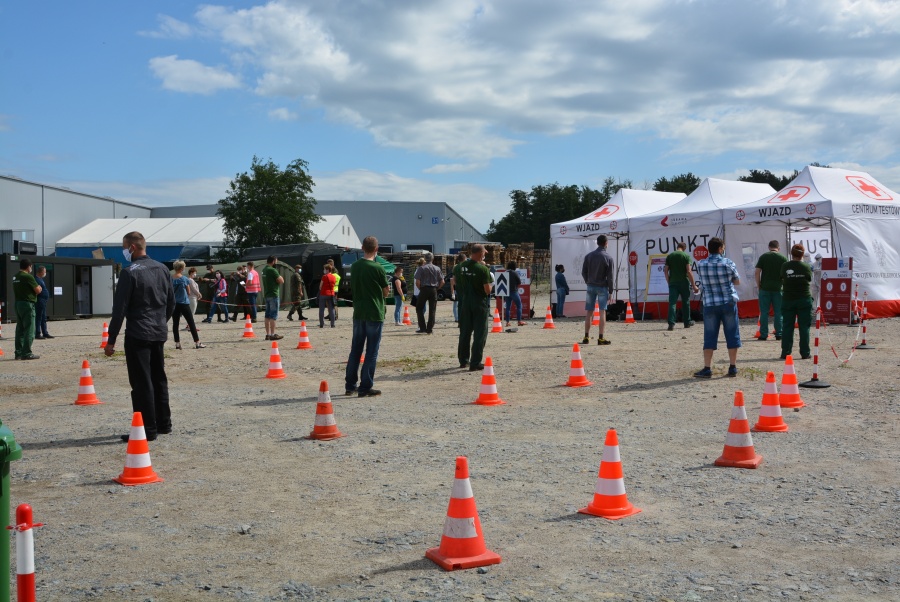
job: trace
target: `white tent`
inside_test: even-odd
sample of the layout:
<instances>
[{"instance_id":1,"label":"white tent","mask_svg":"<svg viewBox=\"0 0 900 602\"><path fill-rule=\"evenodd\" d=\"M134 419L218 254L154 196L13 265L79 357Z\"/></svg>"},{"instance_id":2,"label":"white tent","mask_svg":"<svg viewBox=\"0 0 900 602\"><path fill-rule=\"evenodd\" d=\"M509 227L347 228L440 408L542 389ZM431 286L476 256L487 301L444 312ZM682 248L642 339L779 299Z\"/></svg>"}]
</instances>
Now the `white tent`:
<instances>
[{"instance_id":1,"label":"white tent","mask_svg":"<svg viewBox=\"0 0 900 602\"><path fill-rule=\"evenodd\" d=\"M723 209L746 203L769 196L776 191L767 184L753 183L706 178L697 189L681 201L665 209L630 220L630 250L636 254L637 263L634 269L633 303L638 304L647 301L666 301L667 295L664 280L660 281L661 268L650 275L654 283L648 295L648 278L651 256L668 254L676 249L676 244L682 241L687 244L687 251L700 260L706 256L709 238L723 235ZM752 282L756 258L742 257L740 247L731 248L726 244L726 254L737 264L743 282L749 277ZM761 240L768 241L774 237L766 229L753 233ZM654 313L659 317L665 314L664 302Z\"/></svg>"},{"instance_id":2,"label":"white tent","mask_svg":"<svg viewBox=\"0 0 900 602\"><path fill-rule=\"evenodd\" d=\"M346 215L327 215L321 216L322 220L310 226L315 238L322 242L327 242L339 246L357 249L361 247L361 241L358 236L350 221Z\"/></svg>"},{"instance_id":3,"label":"white tent","mask_svg":"<svg viewBox=\"0 0 900 602\"><path fill-rule=\"evenodd\" d=\"M616 269L615 286L616 292L630 290L628 263L628 236L630 219L673 205L685 197L684 193L673 193L643 190L621 189L613 195L609 201L593 212L570 221L553 224L551 228L551 259L553 267L559 264L565 265L567 280L571 293L566 300L565 314L573 316L585 315L584 302L587 288L580 276L584 256L596 248L596 239L601 234L605 234L610 238L608 250L613 257ZM551 298L555 304L555 278L551 278Z\"/></svg>"},{"instance_id":4,"label":"white tent","mask_svg":"<svg viewBox=\"0 0 900 602\"><path fill-rule=\"evenodd\" d=\"M723 211L727 248L735 243L742 246L761 229L776 233L771 239L794 242L817 237L824 257L853 257L853 281L860 283L860 290L868 293L868 313L870 317L900 316L900 197L865 172L808 166L783 190L756 201ZM752 297L756 298L755 288Z\"/></svg>"}]
</instances>

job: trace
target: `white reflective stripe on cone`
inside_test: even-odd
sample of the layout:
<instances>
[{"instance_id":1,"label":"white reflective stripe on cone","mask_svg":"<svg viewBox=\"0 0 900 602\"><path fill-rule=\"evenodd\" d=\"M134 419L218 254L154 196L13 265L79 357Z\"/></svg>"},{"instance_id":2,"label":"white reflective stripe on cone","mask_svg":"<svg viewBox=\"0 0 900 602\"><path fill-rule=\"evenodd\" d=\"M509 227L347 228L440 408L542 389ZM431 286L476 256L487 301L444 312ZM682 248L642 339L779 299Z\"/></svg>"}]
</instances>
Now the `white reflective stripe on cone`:
<instances>
[{"instance_id":1,"label":"white reflective stripe on cone","mask_svg":"<svg viewBox=\"0 0 900 602\"><path fill-rule=\"evenodd\" d=\"M132 426L130 431L129 438L131 440L141 440L146 439L145 429L143 425L139 426Z\"/></svg>"},{"instance_id":2,"label":"white reflective stripe on cone","mask_svg":"<svg viewBox=\"0 0 900 602\"><path fill-rule=\"evenodd\" d=\"M621 462L620 457L619 450L618 446L605 446L601 459L602 462Z\"/></svg>"},{"instance_id":3,"label":"white reflective stripe on cone","mask_svg":"<svg viewBox=\"0 0 900 602\"><path fill-rule=\"evenodd\" d=\"M482 372L484 376L490 375L494 375L494 371L493 366L485 366Z\"/></svg>"},{"instance_id":4,"label":"white reflective stripe on cone","mask_svg":"<svg viewBox=\"0 0 900 602\"><path fill-rule=\"evenodd\" d=\"M17 575L29 575L35 573L34 558L33 529L29 529L24 531L17 531L16 538Z\"/></svg>"},{"instance_id":5,"label":"white reflective stripe on cone","mask_svg":"<svg viewBox=\"0 0 900 602\"><path fill-rule=\"evenodd\" d=\"M493 394L497 393L497 389L496 385L488 385L482 384L480 387L480 394Z\"/></svg>"},{"instance_id":6,"label":"white reflective stripe on cone","mask_svg":"<svg viewBox=\"0 0 900 602\"><path fill-rule=\"evenodd\" d=\"M585 376L585 372L583 367L579 368L570 368L570 376Z\"/></svg>"},{"instance_id":7,"label":"white reflective stripe on cone","mask_svg":"<svg viewBox=\"0 0 900 602\"><path fill-rule=\"evenodd\" d=\"M152 466L149 453L145 453L141 454L127 454L125 465L128 468L144 468Z\"/></svg>"},{"instance_id":8,"label":"white reflective stripe on cone","mask_svg":"<svg viewBox=\"0 0 900 602\"><path fill-rule=\"evenodd\" d=\"M454 538L473 538L477 536L477 532L475 528L475 522L474 518L452 518L448 516L445 520L443 532L443 536Z\"/></svg>"},{"instance_id":9,"label":"white reflective stripe on cone","mask_svg":"<svg viewBox=\"0 0 900 602\"><path fill-rule=\"evenodd\" d=\"M91 376L91 373L89 368L86 368L81 370L81 377L86 377Z\"/></svg>"},{"instance_id":10,"label":"white reflective stripe on cone","mask_svg":"<svg viewBox=\"0 0 900 602\"><path fill-rule=\"evenodd\" d=\"M95 393L95 390L93 385L90 385L86 386L79 386L78 391L79 394L86 394Z\"/></svg>"},{"instance_id":11,"label":"white reflective stripe on cone","mask_svg":"<svg viewBox=\"0 0 900 602\"><path fill-rule=\"evenodd\" d=\"M733 406L732 419L739 420L747 420L746 409L745 411L745 406Z\"/></svg>"},{"instance_id":12,"label":"white reflective stripe on cone","mask_svg":"<svg viewBox=\"0 0 900 602\"><path fill-rule=\"evenodd\" d=\"M451 491L451 497L457 499L465 499L472 498L473 494L469 479L455 479Z\"/></svg>"},{"instance_id":13,"label":"white reflective stripe on cone","mask_svg":"<svg viewBox=\"0 0 900 602\"><path fill-rule=\"evenodd\" d=\"M336 422L333 414L321 415L317 414L315 418L314 425L317 426L335 426Z\"/></svg>"},{"instance_id":14,"label":"white reflective stripe on cone","mask_svg":"<svg viewBox=\"0 0 900 602\"><path fill-rule=\"evenodd\" d=\"M732 447L751 447L753 446L751 434L749 432L745 433L736 433L728 432L726 436L725 445Z\"/></svg>"},{"instance_id":15,"label":"white reflective stripe on cone","mask_svg":"<svg viewBox=\"0 0 900 602\"><path fill-rule=\"evenodd\" d=\"M771 417L780 416L782 415L780 405L763 405L760 409L760 416Z\"/></svg>"},{"instance_id":16,"label":"white reflective stripe on cone","mask_svg":"<svg viewBox=\"0 0 900 602\"><path fill-rule=\"evenodd\" d=\"M273 368L282 369L283 367L280 361L276 362L270 362L270 368Z\"/></svg>"},{"instance_id":17,"label":"white reflective stripe on cone","mask_svg":"<svg viewBox=\"0 0 900 602\"><path fill-rule=\"evenodd\" d=\"M599 478L597 484L595 491L596 494L611 496L616 495L623 495L626 493L623 479L611 479Z\"/></svg>"}]
</instances>

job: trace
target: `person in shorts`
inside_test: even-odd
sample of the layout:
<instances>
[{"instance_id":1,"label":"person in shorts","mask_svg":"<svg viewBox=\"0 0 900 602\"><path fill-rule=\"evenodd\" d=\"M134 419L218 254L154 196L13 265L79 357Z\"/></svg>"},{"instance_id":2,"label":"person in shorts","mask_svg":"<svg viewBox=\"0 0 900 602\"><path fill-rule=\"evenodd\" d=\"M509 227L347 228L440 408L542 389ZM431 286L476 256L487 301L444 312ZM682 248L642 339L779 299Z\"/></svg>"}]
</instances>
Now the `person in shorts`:
<instances>
[{"instance_id":1,"label":"person in shorts","mask_svg":"<svg viewBox=\"0 0 900 602\"><path fill-rule=\"evenodd\" d=\"M590 340L590 330L592 323L592 316L595 305L599 305L600 313L599 322L598 345L609 345L610 341L604 337L607 305L614 286L614 261L607 251L608 239L607 235L600 235L597 239L598 248L585 256L582 268L582 277L587 287L585 307L586 311L583 344L588 344Z\"/></svg>"},{"instance_id":2,"label":"person in shorts","mask_svg":"<svg viewBox=\"0 0 900 602\"><path fill-rule=\"evenodd\" d=\"M279 340L284 337L275 333L276 323L278 316L280 301L280 285L284 283L284 279L279 273L275 267L277 258L271 254L267 259L267 264L262 273L261 278L265 300L265 318L266 340Z\"/></svg>"},{"instance_id":3,"label":"person in shorts","mask_svg":"<svg viewBox=\"0 0 900 602\"><path fill-rule=\"evenodd\" d=\"M714 237L708 242L709 257L698 263L699 278L694 285L695 292L699 292L701 283L703 288L704 348L704 368L693 375L698 378L712 378L711 364L714 352L717 348L720 325L723 329L728 350L729 360L728 377L737 377L736 361L738 349L742 346L739 331L736 285L740 284L739 272L733 261L724 257L725 243L718 237Z\"/></svg>"}]
</instances>

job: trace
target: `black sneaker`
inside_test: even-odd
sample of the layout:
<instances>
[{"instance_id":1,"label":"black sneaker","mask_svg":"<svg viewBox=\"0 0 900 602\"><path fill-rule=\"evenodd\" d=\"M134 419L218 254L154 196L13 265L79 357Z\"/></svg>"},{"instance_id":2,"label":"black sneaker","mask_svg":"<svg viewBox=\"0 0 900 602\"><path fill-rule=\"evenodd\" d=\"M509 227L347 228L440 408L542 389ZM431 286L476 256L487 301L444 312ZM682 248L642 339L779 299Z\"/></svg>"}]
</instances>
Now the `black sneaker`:
<instances>
[{"instance_id":1,"label":"black sneaker","mask_svg":"<svg viewBox=\"0 0 900 602\"><path fill-rule=\"evenodd\" d=\"M362 398L363 397L372 397L381 395L381 391L374 389L370 389L366 391L359 390L358 397Z\"/></svg>"},{"instance_id":2,"label":"black sneaker","mask_svg":"<svg viewBox=\"0 0 900 602\"><path fill-rule=\"evenodd\" d=\"M32 354L25 355L21 357L21 359L26 360L36 360L40 358L40 356L32 353Z\"/></svg>"},{"instance_id":3,"label":"black sneaker","mask_svg":"<svg viewBox=\"0 0 900 602\"><path fill-rule=\"evenodd\" d=\"M693 374L693 376L697 378L712 378L712 372L709 367L705 367L705 368Z\"/></svg>"},{"instance_id":4,"label":"black sneaker","mask_svg":"<svg viewBox=\"0 0 900 602\"><path fill-rule=\"evenodd\" d=\"M346 389L345 391L345 395L347 396L351 396L357 393L358 392L354 389Z\"/></svg>"},{"instance_id":5,"label":"black sneaker","mask_svg":"<svg viewBox=\"0 0 900 602\"><path fill-rule=\"evenodd\" d=\"M782 336L780 335L775 335L775 340L778 341L782 340Z\"/></svg>"},{"instance_id":6,"label":"black sneaker","mask_svg":"<svg viewBox=\"0 0 900 602\"><path fill-rule=\"evenodd\" d=\"M729 377L736 377L738 373L736 366L730 366L728 370L727 375Z\"/></svg>"},{"instance_id":7,"label":"black sneaker","mask_svg":"<svg viewBox=\"0 0 900 602\"><path fill-rule=\"evenodd\" d=\"M695 321L690 321L684 325L685 328L689 328L695 325L696 324Z\"/></svg>"},{"instance_id":8,"label":"black sneaker","mask_svg":"<svg viewBox=\"0 0 900 602\"><path fill-rule=\"evenodd\" d=\"M611 343L612 342L600 336L597 343L599 345L610 345Z\"/></svg>"},{"instance_id":9,"label":"black sneaker","mask_svg":"<svg viewBox=\"0 0 900 602\"><path fill-rule=\"evenodd\" d=\"M46 334L42 336L44 337L42 338L47 339L54 339L55 337L51 335L47 334Z\"/></svg>"},{"instance_id":10,"label":"black sneaker","mask_svg":"<svg viewBox=\"0 0 900 602\"><path fill-rule=\"evenodd\" d=\"M469 364L468 362L461 362L460 361L459 366L461 369L468 368Z\"/></svg>"},{"instance_id":11,"label":"black sneaker","mask_svg":"<svg viewBox=\"0 0 900 602\"><path fill-rule=\"evenodd\" d=\"M265 340L269 341L270 339L271 341L271 335L267 335L269 334L265 335Z\"/></svg>"},{"instance_id":12,"label":"black sneaker","mask_svg":"<svg viewBox=\"0 0 900 602\"><path fill-rule=\"evenodd\" d=\"M468 369L470 371L480 371L484 369L484 364L471 364Z\"/></svg>"},{"instance_id":13,"label":"black sneaker","mask_svg":"<svg viewBox=\"0 0 900 602\"><path fill-rule=\"evenodd\" d=\"M588 336L584 336L581 343L585 345L589 344L590 340Z\"/></svg>"},{"instance_id":14,"label":"black sneaker","mask_svg":"<svg viewBox=\"0 0 900 602\"><path fill-rule=\"evenodd\" d=\"M280 340L284 338L283 335L277 334L272 334L270 340Z\"/></svg>"},{"instance_id":15,"label":"black sneaker","mask_svg":"<svg viewBox=\"0 0 900 602\"><path fill-rule=\"evenodd\" d=\"M673 331L675 326L674 324L668 324L667 330L669 331Z\"/></svg>"}]
</instances>

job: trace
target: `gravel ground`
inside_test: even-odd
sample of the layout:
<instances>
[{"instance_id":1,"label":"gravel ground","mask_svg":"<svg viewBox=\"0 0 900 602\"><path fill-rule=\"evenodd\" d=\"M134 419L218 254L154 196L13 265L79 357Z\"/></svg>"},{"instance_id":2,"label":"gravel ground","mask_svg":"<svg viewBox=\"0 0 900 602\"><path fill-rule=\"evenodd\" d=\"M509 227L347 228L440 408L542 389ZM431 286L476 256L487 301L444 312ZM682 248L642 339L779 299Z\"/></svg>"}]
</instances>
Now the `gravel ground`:
<instances>
[{"instance_id":1,"label":"gravel ground","mask_svg":"<svg viewBox=\"0 0 900 602\"><path fill-rule=\"evenodd\" d=\"M36 520L47 524L35 534L38 600L167 600L897 600L900 595L898 448L898 319L870 322L868 341L876 350L858 351L846 365L823 351L820 375L832 388L802 391L807 407L784 413L791 432L753 434L754 445L765 461L757 471L712 467L722 451L735 390L744 390L751 425L758 417L765 371L781 372L779 343L752 341L755 323L743 322L738 378L725 378L725 349L717 353L713 379L701 382L690 375L701 366L702 327L667 332L664 323L612 324L606 330L612 346L581 348L591 388L565 388L573 343L581 339L581 320L560 319L555 330L541 329L542 318L512 333L490 334L486 351L493 359L503 406L475 406L481 375L457 369L457 332L448 302L440 303L434 336L416 335L413 328L386 324L375 381L383 396L364 399L343 396L343 370L349 348L351 310L343 309L336 329L309 329L314 350L295 350L300 324L280 319L285 380L264 379L270 354L258 322L256 340L242 340L243 323L201 325L207 349L178 351L166 343L175 432L150 444L153 467L166 482L126 488L111 481L124 467L125 447L117 438L130 427L131 409L124 357L104 358L99 347L102 319L50 323L55 340L35 342L39 362L13 361L13 324L5 324L0 377L3 419L25 451L12 466L12 502L33 504ZM504 557L501 565L446 573L423 557L426 549L439 544L458 455L466 455L487 546ZM576 513L592 499L606 429L617 428L628 498L644 512L617 522ZM336 420L346 437L324 442L305 440L313 425L318 386L323 379L330 383ZM89 359L101 406L74 406L82 360ZM845 360L855 329L835 326L825 338ZM811 361L797 361L799 379L810 379Z\"/></svg>"}]
</instances>

